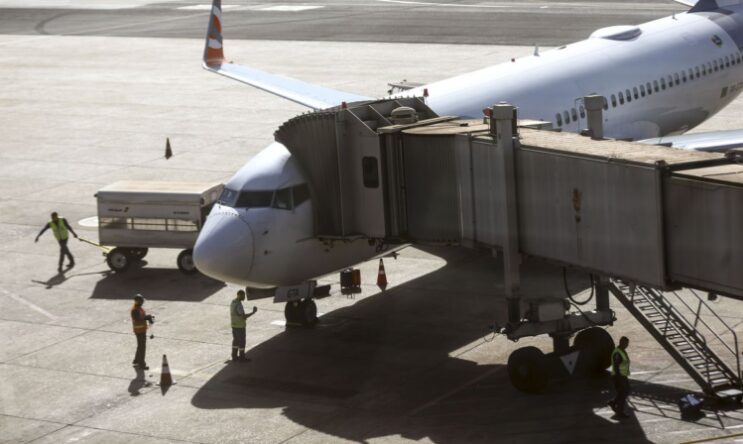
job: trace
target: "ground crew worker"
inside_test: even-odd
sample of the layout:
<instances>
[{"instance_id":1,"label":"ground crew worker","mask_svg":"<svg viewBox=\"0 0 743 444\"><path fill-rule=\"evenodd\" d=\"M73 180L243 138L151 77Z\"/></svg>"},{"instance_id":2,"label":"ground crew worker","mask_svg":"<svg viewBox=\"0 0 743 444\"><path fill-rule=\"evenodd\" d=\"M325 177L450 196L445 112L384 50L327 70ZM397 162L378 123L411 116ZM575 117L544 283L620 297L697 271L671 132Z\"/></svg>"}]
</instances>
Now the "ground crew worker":
<instances>
[{"instance_id":1,"label":"ground crew worker","mask_svg":"<svg viewBox=\"0 0 743 444\"><path fill-rule=\"evenodd\" d=\"M238 290L236 298L232 300L230 308L231 322L232 332L233 336L231 357L233 362L239 361L244 362L248 361L245 356L246 338L246 319L253 315L258 311L254 305L252 313L245 314L242 303L246 295L244 290Z\"/></svg>"},{"instance_id":2,"label":"ground crew worker","mask_svg":"<svg viewBox=\"0 0 743 444\"><path fill-rule=\"evenodd\" d=\"M152 324L154 321L154 317L146 314L142 306L145 300L143 296L138 293L134 298L134 304L131 310L131 314L133 329L137 342L137 347L132 364L140 369L145 370L149 369L145 361L146 345L148 323Z\"/></svg>"},{"instance_id":3,"label":"ground crew worker","mask_svg":"<svg viewBox=\"0 0 743 444\"><path fill-rule=\"evenodd\" d=\"M51 215L51 220L44 226L35 239L35 242L38 242L39 238L47 229L51 228L54 236L60 246L60 253L58 267L58 272L62 273L63 269L62 267L64 260L66 255L69 261L68 269L71 269L75 263L73 256L67 246L67 242L69 237L68 231L72 233L75 238L79 238L65 218L60 218L56 212L52 212Z\"/></svg>"},{"instance_id":4,"label":"ground crew worker","mask_svg":"<svg viewBox=\"0 0 743 444\"><path fill-rule=\"evenodd\" d=\"M618 418L626 418L630 417L625 412L626 400L630 393L630 386L628 378L630 374L630 360L626 351L629 344L629 338L622 336L618 345L611 354L612 367L611 365L616 393L616 397L607 404L614 410Z\"/></svg>"}]
</instances>

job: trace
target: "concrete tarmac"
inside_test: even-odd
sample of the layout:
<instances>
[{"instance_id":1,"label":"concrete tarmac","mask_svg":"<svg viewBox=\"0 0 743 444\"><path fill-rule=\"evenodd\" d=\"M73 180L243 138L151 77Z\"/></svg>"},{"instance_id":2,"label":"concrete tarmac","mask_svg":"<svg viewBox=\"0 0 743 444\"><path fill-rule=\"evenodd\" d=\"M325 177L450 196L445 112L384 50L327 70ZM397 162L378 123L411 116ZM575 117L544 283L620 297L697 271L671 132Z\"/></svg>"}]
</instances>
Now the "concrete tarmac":
<instances>
[{"instance_id":1,"label":"concrete tarmac","mask_svg":"<svg viewBox=\"0 0 743 444\"><path fill-rule=\"evenodd\" d=\"M32 241L53 210L68 218L80 236L96 241L97 231L79 223L95 214L95 191L118 179L224 180L271 141L275 127L305 109L200 69L202 39L93 36L17 35L0 35L0 232L2 236L0 271L0 411L0 442L73 442L218 443L231 442L292 443L335 442L563 442L687 442L706 438L728 443L743 435L743 412L723 409L706 410L704 419L682 422L675 401L685 392L698 390L692 381L618 303L613 303L619 321L607 330L615 337L629 335L633 370L632 419L619 423L605 404L612 391L609 378L552 384L544 395L525 395L510 387L505 365L512 350L529 344L550 351L548 337L514 342L489 334L489 326L503 317L503 292L498 261L482 253L447 248L405 249L398 260L385 260L390 287L382 294L375 285L377 262L362 264L363 292L352 298L339 294L337 275L322 280L333 285L333 296L318 302L322 323L313 330L285 329L282 306L267 300L245 303L260 308L248 325L249 364L226 363L230 353L229 303L237 288L200 276L182 276L175 267L176 250L152 250L143 263L124 274L111 274L97 248L71 240L76 268L56 274L57 247L49 231L36 245ZM234 61L371 96L383 94L388 80L430 81L530 53L531 47L509 46L227 40L226 52ZM147 348L150 371L137 373L130 365L135 346L129 315L132 295L139 292L149 299L144 307L158 318ZM534 296L561 291L562 281L544 278L544 267L530 263L525 292ZM705 129L740 129L740 100L707 123ZM740 302L722 300L714 306L740 335L743 313ZM165 391L158 387L161 356L166 353L176 384ZM586 276L570 275L571 289L585 288ZM174 158L164 159L165 138L170 136Z\"/></svg>"}]
</instances>

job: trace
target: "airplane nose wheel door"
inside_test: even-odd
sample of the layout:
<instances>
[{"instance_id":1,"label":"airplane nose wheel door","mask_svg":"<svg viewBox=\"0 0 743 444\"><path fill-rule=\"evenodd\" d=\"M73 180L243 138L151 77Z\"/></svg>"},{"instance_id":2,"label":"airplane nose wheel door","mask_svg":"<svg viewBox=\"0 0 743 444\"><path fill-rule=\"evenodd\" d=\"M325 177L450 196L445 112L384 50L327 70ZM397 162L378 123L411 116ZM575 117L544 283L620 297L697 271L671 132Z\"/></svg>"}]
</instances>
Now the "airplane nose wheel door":
<instances>
[{"instance_id":1,"label":"airplane nose wheel door","mask_svg":"<svg viewBox=\"0 0 743 444\"><path fill-rule=\"evenodd\" d=\"M302 299L304 300L291 301L287 302L285 308L285 317L287 325L297 325L305 327L309 327L313 326L318 322L317 313L317 308L315 302L311 299Z\"/></svg>"}]
</instances>

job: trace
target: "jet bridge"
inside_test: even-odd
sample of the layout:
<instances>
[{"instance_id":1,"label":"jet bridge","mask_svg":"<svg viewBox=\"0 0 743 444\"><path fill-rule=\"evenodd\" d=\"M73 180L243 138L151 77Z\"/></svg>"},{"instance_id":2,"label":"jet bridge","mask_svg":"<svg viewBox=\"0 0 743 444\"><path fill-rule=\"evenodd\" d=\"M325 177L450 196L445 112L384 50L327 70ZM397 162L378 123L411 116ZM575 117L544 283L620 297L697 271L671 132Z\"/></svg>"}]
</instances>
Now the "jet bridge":
<instances>
[{"instance_id":1,"label":"jet bridge","mask_svg":"<svg viewBox=\"0 0 743 444\"><path fill-rule=\"evenodd\" d=\"M719 397L741 397L740 363L735 338L733 363L725 369L700 333L674 314L661 292L687 287L743 300L743 164L743 154L734 151L724 155L601 139L601 97L585 97L590 128L581 135L551 131L547 122L518 121L515 108L504 104L488 108L483 120L466 120L434 114L422 99L412 98L359 103L296 117L277 130L276 137L300 161L309 184L314 205L315 235L320 238L367 238L379 243L441 243L502 251L510 322L502 330L510 339L548 333L554 338L556 355L565 356L583 343L597 358L597 368L604 370L614 341L588 327L613 323L608 296L610 290L628 307L633 304L637 287L642 307L629 310L639 319L652 306L652 316L662 316L665 326L649 320L643 324L689 372L689 352L672 351L671 341L693 343L696 358L712 362L715 371L695 377L705 391ZM528 312L521 312L519 262L523 254L586 270L598 276L596 311L568 314L565 305L552 303ZM509 360L510 377L516 386L529 392L540 388L541 360L531 351L520 354L518 349ZM580 329L573 348L568 346L568 338ZM670 324L677 326L669 338Z\"/></svg>"}]
</instances>

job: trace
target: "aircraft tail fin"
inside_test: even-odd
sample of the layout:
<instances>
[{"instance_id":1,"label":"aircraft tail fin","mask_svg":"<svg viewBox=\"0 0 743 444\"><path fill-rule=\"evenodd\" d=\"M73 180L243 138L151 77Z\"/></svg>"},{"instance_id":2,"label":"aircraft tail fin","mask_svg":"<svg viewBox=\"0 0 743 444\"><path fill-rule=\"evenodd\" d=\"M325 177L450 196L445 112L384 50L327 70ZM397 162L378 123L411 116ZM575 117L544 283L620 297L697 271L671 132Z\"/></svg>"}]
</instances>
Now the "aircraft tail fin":
<instances>
[{"instance_id":1,"label":"aircraft tail fin","mask_svg":"<svg viewBox=\"0 0 743 444\"><path fill-rule=\"evenodd\" d=\"M203 58L203 67L210 71L233 79L314 109L323 109L338 105L344 102L353 102L371 99L368 97L311 84L295 79L266 72L247 66L242 66L225 60L223 49L221 0L213 0L207 33Z\"/></svg>"},{"instance_id":2,"label":"aircraft tail fin","mask_svg":"<svg viewBox=\"0 0 743 444\"><path fill-rule=\"evenodd\" d=\"M206 66L212 67L216 67L220 65L224 62L222 30L222 17L221 0L214 0L212 6L207 30L203 61Z\"/></svg>"}]
</instances>

